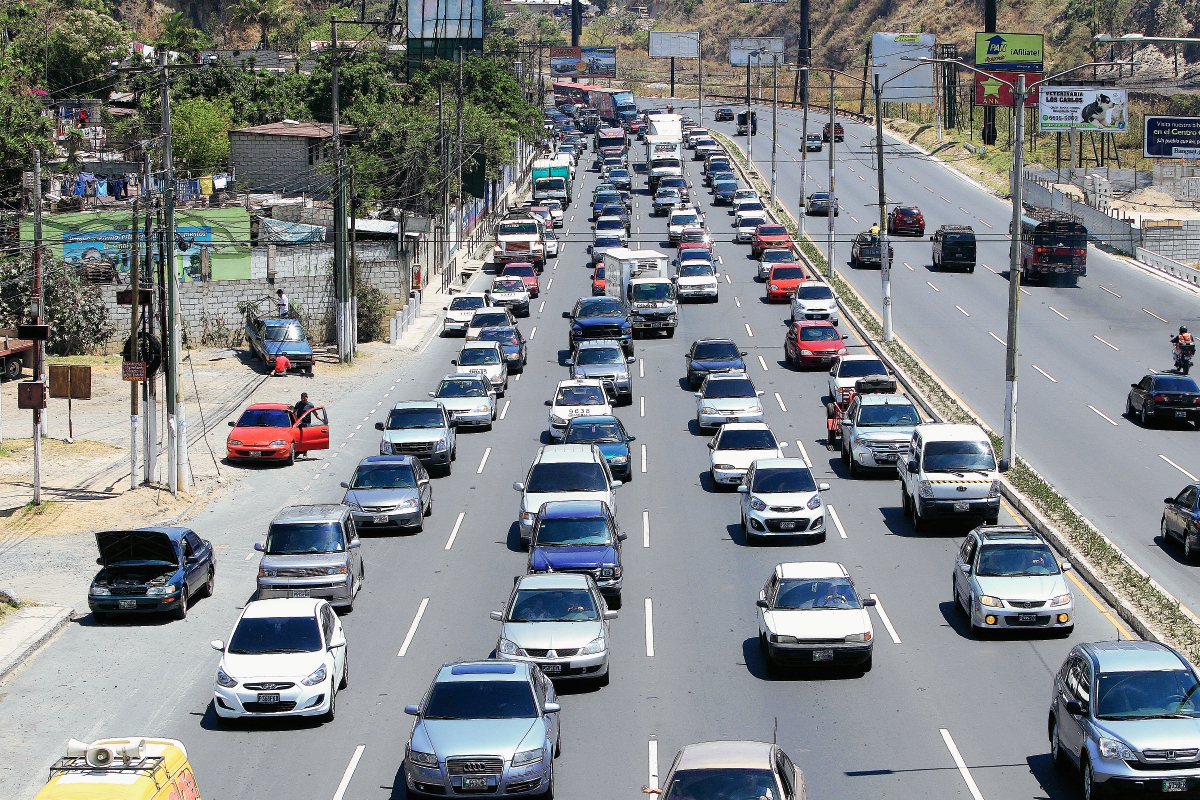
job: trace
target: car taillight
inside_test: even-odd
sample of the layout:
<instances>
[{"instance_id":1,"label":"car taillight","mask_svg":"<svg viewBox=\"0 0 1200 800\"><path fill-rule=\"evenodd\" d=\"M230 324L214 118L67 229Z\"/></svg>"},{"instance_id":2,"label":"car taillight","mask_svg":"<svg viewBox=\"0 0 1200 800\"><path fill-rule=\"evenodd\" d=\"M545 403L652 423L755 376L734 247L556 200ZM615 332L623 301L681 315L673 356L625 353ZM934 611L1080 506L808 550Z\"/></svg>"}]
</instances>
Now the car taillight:
<instances>
[{"instance_id":1,"label":"car taillight","mask_svg":"<svg viewBox=\"0 0 1200 800\"><path fill-rule=\"evenodd\" d=\"M1047 248L1038 246L1040 247L1035 247L1035 252L1038 254L1043 254L1047 252Z\"/></svg>"},{"instance_id":2,"label":"car taillight","mask_svg":"<svg viewBox=\"0 0 1200 800\"><path fill-rule=\"evenodd\" d=\"M1075 249L1074 254L1078 256L1082 256L1086 254L1086 249L1077 249L1079 248Z\"/></svg>"},{"instance_id":3,"label":"car taillight","mask_svg":"<svg viewBox=\"0 0 1200 800\"><path fill-rule=\"evenodd\" d=\"M1169 402L1169 398L1164 395L1157 395L1152 397L1152 401L1158 403L1164 403Z\"/></svg>"}]
</instances>

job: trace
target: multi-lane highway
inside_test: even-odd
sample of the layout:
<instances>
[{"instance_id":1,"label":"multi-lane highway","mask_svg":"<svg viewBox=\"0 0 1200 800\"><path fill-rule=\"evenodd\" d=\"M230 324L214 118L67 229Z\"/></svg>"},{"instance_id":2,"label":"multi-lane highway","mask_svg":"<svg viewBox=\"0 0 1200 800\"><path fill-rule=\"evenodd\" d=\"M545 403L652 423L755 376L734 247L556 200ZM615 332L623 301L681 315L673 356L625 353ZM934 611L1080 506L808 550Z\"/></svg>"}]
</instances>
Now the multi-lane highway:
<instances>
[{"instance_id":1,"label":"multi-lane highway","mask_svg":"<svg viewBox=\"0 0 1200 800\"><path fill-rule=\"evenodd\" d=\"M1193 427L1147 428L1124 416L1128 388L1152 370L1172 370L1170 337L1181 323L1195 329L1200 322L1200 297L1090 246L1087 275L1074 287L1036 285L1022 286L1019 346L1018 452L1145 569L1194 610L1200 609L1200 585L1178 546L1158 537L1163 497L1176 494L1200 473L1196 431ZM1003 423L1010 205L894 136L886 134L885 191L892 201L920 206L926 220L926 239L891 237L895 253L892 280L894 329L899 337L996 431ZM883 307L879 270L851 270L848 261L851 237L879 220L873 127L841 119L847 138L836 146L836 190L842 213L836 220L836 266L877 311ZM972 224L978 238L978 266L974 274L933 272L929 236L941 224ZM780 198L795 215L800 195L801 112L780 109L777 161ZM760 128L753 147L755 163L765 177L770 175L770 106L758 108ZM828 188L828 152L809 153L807 194ZM827 256L825 217L808 217L805 228ZM809 131L819 133L829 116L810 110ZM712 128L732 136L734 126L706 121Z\"/></svg>"},{"instance_id":2,"label":"multi-lane highway","mask_svg":"<svg viewBox=\"0 0 1200 800\"><path fill-rule=\"evenodd\" d=\"M633 799L668 768L677 748L694 741L777 737L804 773L810 798L1073 798L1074 778L1051 767L1045 728L1052 676L1075 641L1118 638L1117 622L1076 583L1076 630L1069 640L1020 636L974 641L950 600L951 569L963 530L917 537L902 515L894 477L849 481L836 452L825 449L824 372L792 372L781 361L786 305L767 306L746 246L732 244L729 213L709 207L695 162L687 162L723 262L719 304L685 306L676 338L637 341L633 404L617 410L628 430L638 436L634 480L617 490L625 544L624 604L612 627L612 682L603 689L564 690L558 797ZM347 396L325 399L331 421L331 450L287 468L254 470L190 524L219 549L216 597L197 601L187 619L98 626L84 616L0 688L0 797L30 798L69 737L164 734L186 743L204 797L229 800L284 796L317 800L404 797L403 750L412 722L402 708L419 700L440 663L490 655L499 629L487 612L500 607L526 565L515 528L519 495L512 490L547 437L545 401L566 374L562 312L589 292L587 200L597 176L581 171L560 257L546 268L542 294L520 325L530 341L529 368L511 384L493 432L461 434L452 476L435 478L436 510L420 535L364 539L367 582L353 613L344 617L352 677L330 725L279 723L217 729L210 701L218 657L207 642L226 638L239 610L253 595L258 556L252 548L279 509L290 504L341 501L339 485L359 458L377 452L376 423L398 399L421 399L451 367L461 339L435 339L419 361L400 373L378 375ZM683 379L684 352L700 336L730 336L748 351L749 374L765 395L766 419L793 456L806 451L837 519L824 544L747 547L738 527L737 494L715 493L707 478L707 438L694 429L695 402ZM872 672L770 677L758 649L754 600L775 563L833 559L847 565L860 591L880 600L871 613L877 639ZM916 268L896 293L901 334L987 414L994 342L976 337L975 324L995 326L990 309L1004 284L993 275L929 276L942 293L924 297L924 260L897 252ZM1084 435L1088 418L1065 398L1056 417L1026 424L1030 452L1053 431L1080 430L1081 471L1118 470L1115 457L1087 457L1104 437ZM648 217L648 195L635 194L633 241L665 250L664 221ZM944 320L926 329L914 322L919 312L932 321L950 292L973 315L961 329ZM1100 266L1076 294L1089 297L1106 268L1118 294L1135 276ZM1088 374L1048 359L1043 366L1065 385ZM1063 330L1091 334L1065 297ZM1095 491L1097 503L1116 493L1111 483ZM1130 324L1130 342L1152 337ZM983 248L990 265L1002 244ZM870 275L853 277L867 291Z\"/></svg>"}]
</instances>

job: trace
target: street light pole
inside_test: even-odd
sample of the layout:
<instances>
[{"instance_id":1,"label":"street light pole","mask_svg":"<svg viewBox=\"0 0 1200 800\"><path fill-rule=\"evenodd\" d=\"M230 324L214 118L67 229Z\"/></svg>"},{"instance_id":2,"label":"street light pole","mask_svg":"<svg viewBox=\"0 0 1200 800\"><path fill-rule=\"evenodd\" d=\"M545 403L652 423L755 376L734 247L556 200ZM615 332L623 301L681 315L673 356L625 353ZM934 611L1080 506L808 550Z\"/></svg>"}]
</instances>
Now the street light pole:
<instances>
[{"instance_id":1,"label":"street light pole","mask_svg":"<svg viewBox=\"0 0 1200 800\"><path fill-rule=\"evenodd\" d=\"M773 69L772 73L773 87L772 110L772 135L770 192L773 202L777 197L777 136L778 82L778 53L772 53Z\"/></svg>"},{"instance_id":2,"label":"street light pole","mask_svg":"<svg viewBox=\"0 0 1200 800\"><path fill-rule=\"evenodd\" d=\"M747 55L746 94L746 121L747 127L746 127L748 158L748 163L751 173L755 172L754 165L752 147L753 147L753 127L752 92L751 79L752 75L751 66L751 57L758 57L758 51L749 51Z\"/></svg>"},{"instance_id":3,"label":"street light pole","mask_svg":"<svg viewBox=\"0 0 1200 800\"><path fill-rule=\"evenodd\" d=\"M1005 396L1002 465L1006 469L1011 467L1015 453L1017 425L1018 330L1021 274L1022 200L1023 143L1026 87L1024 74L1019 74L1014 95L1015 107L1015 131L1011 185L1013 213L1010 244L1009 269L1008 325L1006 341Z\"/></svg>"},{"instance_id":4,"label":"street light pole","mask_svg":"<svg viewBox=\"0 0 1200 800\"><path fill-rule=\"evenodd\" d=\"M883 304L883 330L885 343L894 341L892 325L892 300L891 296L889 244L887 226L887 210L884 180L884 159L882 117L882 86L879 72L875 72L874 79L876 130L876 146L878 201L880 220L880 251Z\"/></svg>"},{"instance_id":5,"label":"street light pole","mask_svg":"<svg viewBox=\"0 0 1200 800\"><path fill-rule=\"evenodd\" d=\"M829 105L829 140L828 163L828 180L829 204L827 210L827 238L828 276L831 280L836 277L835 256L835 224L838 208L835 190L835 153L836 131L835 108L835 71L831 69L830 74Z\"/></svg>"}]
</instances>

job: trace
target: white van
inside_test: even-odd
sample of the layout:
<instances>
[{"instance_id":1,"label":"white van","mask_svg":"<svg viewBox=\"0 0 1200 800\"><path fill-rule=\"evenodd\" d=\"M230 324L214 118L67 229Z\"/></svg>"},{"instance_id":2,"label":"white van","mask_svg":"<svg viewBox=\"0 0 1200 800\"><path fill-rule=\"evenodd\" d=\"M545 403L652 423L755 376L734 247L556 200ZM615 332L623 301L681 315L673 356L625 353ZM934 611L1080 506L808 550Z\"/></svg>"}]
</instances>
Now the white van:
<instances>
[{"instance_id":1,"label":"white van","mask_svg":"<svg viewBox=\"0 0 1200 800\"><path fill-rule=\"evenodd\" d=\"M926 531L931 520L951 520L974 524L997 524L1000 504L1000 479L995 455L989 437L979 426L966 424L929 423L916 426L909 442L906 454L898 463L903 507L906 515L911 515L915 529L919 532Z\"/></svg>"}]
</instances>

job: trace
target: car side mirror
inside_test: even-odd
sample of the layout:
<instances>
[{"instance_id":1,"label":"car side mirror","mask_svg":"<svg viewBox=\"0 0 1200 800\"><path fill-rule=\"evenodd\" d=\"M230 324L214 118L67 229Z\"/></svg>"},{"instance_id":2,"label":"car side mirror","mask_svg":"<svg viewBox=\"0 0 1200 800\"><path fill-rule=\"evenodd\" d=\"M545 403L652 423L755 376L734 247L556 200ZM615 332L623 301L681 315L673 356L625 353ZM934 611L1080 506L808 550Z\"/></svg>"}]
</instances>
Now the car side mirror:
<instances>
[{"instance_id":1,"label":"car side mirror","mask_svg":"<svg viewBox=\"0 0 1200 800\"><path fill-rule=\"evenodd\" d=\"M1130 386L1135 389L1138 388L1138 384L1136 383L1131 383Z\"/></svg>"},{"instance_id":2,"label":"car side mirror","mask_svg":"<svg viewBox=\"0 0 1200 800\"><path fill-rule=\"evenodd\" d=\"M765 391L761 390L755 391L757 396L761 397L765 395Z\"/></svg>"},{"instance_id":3,"label":"car side mirror","mask_svg":"<svg viewBox=\"0 0 1200 800\"><path fill-rule=\"evenodd\" d=\"M571 317L571 312L569 311L563 311L561 316L565 319L570 319Z\"/></svg>"},{"instance_id":4,"label":"car side mirror","mask_svg":"<svg viewBox=\"0 0 1200 800\"><path fill-rule=\"evenodd\" d=\"M964 574L970 574L972 570L971 566L968 564L959 564L959 570Z\"/></svg>"},{"instance_id":5,"label":"car side mirror","mask_svg":"<svg viewBox=\"0 0 1200 800\"><path fill-rule=\"evenodd\" d=\"M547 702L544 706L544 713L548 714L553 713L558 713L561 709L561 705L556 702Z\"/></svg>"},{"instance_id":6,"label":"car side mirror","mask_svg":"<svg viewBox=\"0 0 1200 800\"><path fill-rule=\"evenodd\" d=\"M404 713L415 716L419 716L419 707L416 705L406 705L404 709Z\"/></svg>"},{"instance_id":7,"label":"car side mirror","mask_svg":"<svg viewBox=\"0 0 1200 800\"><path fill-rule=\"evenodd\" d=\"M613 488L617 488L623 485L623 482L619 480L614 480L611 484L612 489Z\"/></svg>"},{"instance_id":8,"label":"car side mirror","mask_svg":"<svg viewBox=\"0 0 1200 800\"><path fill-rule=\"evenodd\" d=\"M258 552L265 552L264 546L262 542L254 542L253 549Z\"/></svg>"},{"instance_id":9,"label":"car side mirror","mask_svg":"<svg viewBox=\"0 0 1200 800\"><path fill-rule=\"evenodd\" d=\"M1078 700L1068 700L1065 704L1065 710L1070 714L1074 716L1081 716L1086 714L1086 708Z\"/></svg>"},{"instance_id":10,"label":"car side mirror","mask_svg":"<svg viewBox=\"0 0 1200 800\"><path fill-rule=\"evenodd\" d=\"M515 491L522 492L524 491L524 484L521 482L513 482L513 488Z\"/></svg>"},{"instance_id":11,"label":"car side mirror","mask_svg":"<svg viewBox=\"0 0 1200 800\"><path fill-rule=\"evenodd\" d=\"M818 491L822 492L830 490L830 485L827 483L819 483L818 486Z\"/></svg>"},{"instance_id":12,"label":"car side mirror","mask_svg":"<svg viewBox=\"0 0 1200 800\"><path fill-rule=\"evenodd\" d=\"M221 640L211 640L210 643L210 647L215 650L219 652L223 652L225 648L224 642Z\"/></svg>"},{"instance_id":13,"label":"car side mirror","mask_svg":"<svg viewBox=\"0 0 1200 800\"><path fill-rule=\"evenodd\" d=\"M626 533L622 532L617 534L617 540L620 541L624 541L628 539L628 535Z\"/></svg>"},{"instance_id":14,"label":"car side mirror","mask_svg":"<svg viewBox=\"0 0 1200 800\"><path fill-rule=\"evenodd\" d=\"M334 635L334 638L329 643L329 649L333 649L343 647L345 647L347 643L343 632Z\"/></svg>"},{"instance_id":15,"label":"car side mirror","mask_svg":"<svg viewBox=\"0 0 1200 800\"><path fill-rule=\"evenodd\" d=\"M458 359L456 358L450 360L450 363L456 365L458 364Z\"/></svg>"},{"instance_id":16,"label":"car side mirror","mask_svg":"<svg viewBox=\"0 0 1200 800\"><path fill-rule=\"evenodd\" d=\"M741 484L737 486L737 492L743 494L749 493L749 488L745 484Z\"/></svg>"},{"instance_id":17,"label":"car side mirror","mask_svg":"<svg viewBox=\"0 0 1200 800\"><path fill-rule=\"evenodd\" d=\"M910 473L916 473L918 470L918 465L916 460L912 459L907 462L907 471Z\"/></svg>"},{"instance_id":18,"label":"car side mirror","mask_svg":"<svg viewBox=\"0 0 1200 800\"><path fill-rule=\"evenodd\" d=\"M759 599L756 601L756 605L758 608L769 609L770 607L769 603L764 599Z\"/></svg>"},{"instance_id":19,"label":"car side mirror","mask_svg":"<svg viewBox=\"0 0 1200 800\"><path fill-rule=\"evenodd\" d=\"M443 309L441 310L448 310L448 306L443 306Z\"/></svg>"},{"instance_id":20,"label":"car side mirror","mask_svg":"<svg viewBox=\"0 0 1200 800\"><path fill-rule=\"evenodd\" d=\"M427 393L429 397L434 397L436 396L435 392L431 391L427 392Z\"/></svg>"},{"instance_id":21,"label":"car side mirror","mask_svg":"<svg viewBox=\"0 0 1200 800\"><path fill-rule=\"evenodd\" d=\"M1073 569L1072 564L1068 561L1064 561L1061 565L1061 569L1065 572Z\"/></svg>"},{"instance_id":22,"label":"car side mirror","mask_svg":"<svg viewBox=\"0 0 1200 800\"><path fill-rule=\"evenodd\" d=\"M564 360L564 364L567 366L574 366L574 361L573 357L568 357Z\"/></svg>"},{"instance_id":23,"label":"car side mirror","mask_svg":"<svg viewBox=\"0 0 1200 800\"><path fill-rule=\"evenodd\" d=\"M96 564L102 566L104 562L103 557L99 556L96 559Z\"/></svg>"},{"instance_id":24,"label":"car side mirror","mask_svg":"<svg viewBox=\"0 0 1200 800\"><path fill-rule=\"evenodd\" d=\"M352 540L347 544L347 549L353 549L361 547L361 539L356 538Z\"/></svg>"},{"instance_id":25,"label":"car side mirror","mask_svg":"<svg viewBox=\"0 0 1200 800\"><path fill-rule=\"evenodd\" d=\"M1166 499L1165 497L1163 502L1169 505L1174 505L1175 503L1175 499L1171 497L1167 497Z\"/></svg>"},{"instance_id":26,"label":"car side mirror","mask_svg":"<svg viewBox=\"0 0 1200 800\"><path fill-rule=\"evenodd\" d=\"M549 400L547 400L543 402L545 406L552 407L553 403Z\"/></svg>"},{"instance_id":27,"label":"car side mirror","mask_svg":"<svg viewBox=\"0 0 1200 800\"><path fill-rule=\"evenodd\" d=\"M745 356L747 355L747 351L739 351L739 355L744 357Z\"/></svg>"},{"instance_id":28,"label":"car side mirror","mask_svg":"<svg viewBox=\"0 0 1200 800\"><path fill-rule=\"evenodd\" d=\"M866 598L862 600L862 605L865 607L872 607L877 605L876 599L872 598Z\"/></svg>"},{"instance_id":29,"label":"car side mirror","mask_svg":"<svg viewBox=\"0 0 1200 800\"><path fill-rule=\"evenodd\" d=\"M703 398L703 396L702 392L695 392L693 393L696 398Z\"/></svg>"},{"instance_id":30,"label":"car side mirror","mask_svg":"<svg viewBox=\"0 0 1200 800\"><path fill-rule=\"evenodd\" d=\"M715 442L710 441L707 446L709 447L707 448L711 450L715 449Z\"/></svg>"},{"instance_id":31,"label":"car side mirror","mask_svg":"<svg viewBox=\"0 0 1200 800\"><path fill-rule=\"evenodd\" d=\"M237 426L235 421L228 421L228 426L232 428Z\"/></svg>"},{"instance_id":32,"label":"car side mirror","mask_svg":"<svg viewBox=\"0 0 1200 800\"><path fill-rule=\"evenodd\" d=\"M501 611L495 610L491 610L489 615L492 620L499 621L503 621L503 615Z\"/></svg>"},{"instance_id":33,"label":"car side mirror","mask_svg":"<svg viewBox=\"0 0 1200 800\"><path fill-rule=\"evenodd\" d=\"M628 356L626 359L626 363L633 363L636 361L636 357L632 356Z\"/></svg>"}]
</instances>

